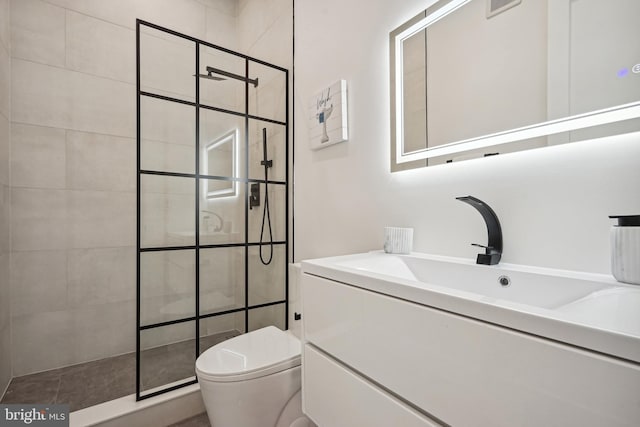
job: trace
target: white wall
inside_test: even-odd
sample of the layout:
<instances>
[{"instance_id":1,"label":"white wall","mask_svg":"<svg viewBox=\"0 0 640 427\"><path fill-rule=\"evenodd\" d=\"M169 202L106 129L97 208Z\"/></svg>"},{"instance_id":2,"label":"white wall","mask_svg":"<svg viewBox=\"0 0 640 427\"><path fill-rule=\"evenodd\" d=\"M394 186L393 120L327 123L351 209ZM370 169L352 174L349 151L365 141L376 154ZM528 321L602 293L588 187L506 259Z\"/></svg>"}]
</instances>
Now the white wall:
<instances>
[{"instance_id":1,"label":"white wall","mask_svg":"<svg viewBox=\"0 0 640 427\"><path fill-rule=\"evenodd\" d=\"M11 70L9 10L9 0L0 0L0 398L1 398L12 376L11 367L11 357L10 340L11 336L10 319L10 291L9 274L10 256L10 139L11 133L10 128L11 106L10 88L11 82Z\"/></svg>"},{"instance_id":2,"label":"white wall","mask_svg":"<svg viewBox=\"0 0 640 427\"><path fill-rule=\"evenodd\" d=\"M598 272L609 272L608 234L611 222L606 215L640 213L640 144L638 135L572 144L391 174L389 170L389 114L388 33L432 3L422 0L391 2L384 0L366 0L312 2L295 0L295 112L296 116L295 143L295 260L378 249L382 247L383 226L389 225L414 227L414 247L416 251L473 258L477 252L469 243L486 243L486 230L481 216L470 207L455 200L456 196L471 194L489 203L500 217L504 238L503 261L517 263ZM348 81L350 141L315 152L309 150L305 122L307 101L315 92L341 78Z\"/></svg>"}]
</instances>

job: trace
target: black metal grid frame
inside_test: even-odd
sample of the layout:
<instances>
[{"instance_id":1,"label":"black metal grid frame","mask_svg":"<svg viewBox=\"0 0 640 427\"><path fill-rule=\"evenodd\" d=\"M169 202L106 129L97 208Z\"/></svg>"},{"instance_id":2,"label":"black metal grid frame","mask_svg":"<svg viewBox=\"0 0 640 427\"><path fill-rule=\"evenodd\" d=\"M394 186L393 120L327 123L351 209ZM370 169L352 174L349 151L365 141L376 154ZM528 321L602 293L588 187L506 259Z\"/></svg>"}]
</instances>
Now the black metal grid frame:
<instances>
[{"instance_id":1,"label":"black metal grid frame","mask_svg":"<svg viewBox=\"0 0 640 427\"><path fill-rule=\"evenodd\" d=\"M195 354L197 358L200 353L200 320L212 317L235 313L244 312L245 333L249 326L249 312L254 309L283 304L285 309L285 329L288 329L289 309L288 305L289 283L288 261L289 257L289 82L289 71L281 67L175 31L137 18L136 23L136 65L137 179L137 253L136 268L137 272L136 289L136 400L142 400L196 383L196 379L189 380L148 393L141 394L140 362L141 348L141 331L187 322L195 321ZM285 241L273 241L273 245L285 246L285 299L251 306L249 304L249 248L261 245L261 243L249 242L249 184L254 183L265 183L265 180L249 178L249 124L251 119L285 126L285 181L267 181L267 183L285 187ZM195 108L195 174L141 169L141 99L144 97L152 98L191 106ZM195 244L186 246L148 247L141 248L141 179L142 175L149 175L191 178L195 180ZM195 315L178 319L141 326L141 254L146 252L173 251L178 250L195 250ZM141 53L140 32L142 25L195 43L195 102L175 98L141 90ZM244 118L245 169L247 177L227 177L200 174L200 108L239 116ZM206 179L235 181L245 185L245 201L244 242L218 244L200 245L200 219L200 179ZM244 273L245 295L244 307L219 312L200 314L199 289L200 291L200 249L244 247ZM211 106L200 103L200 80L197 76L200 68L200 46L205 46L244 59L245 63L244 81L245 85L244 113ZM285 73L285 122L249 114L249 63L256 63ZM262 244L269 245L269 241Z\"/></svg>"}]
</instances>

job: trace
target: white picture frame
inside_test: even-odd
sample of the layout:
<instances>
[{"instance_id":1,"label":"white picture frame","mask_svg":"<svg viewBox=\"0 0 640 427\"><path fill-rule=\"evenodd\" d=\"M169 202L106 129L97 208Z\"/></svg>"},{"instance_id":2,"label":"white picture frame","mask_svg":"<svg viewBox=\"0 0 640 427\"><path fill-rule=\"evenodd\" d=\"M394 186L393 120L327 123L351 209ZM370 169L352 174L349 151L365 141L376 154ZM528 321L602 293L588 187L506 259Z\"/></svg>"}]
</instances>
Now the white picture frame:
<instances>
[{"instance_id":1,"label":"white picture frame","mask_svg":"<svg viewBox=\"0 0 640 427\"><path fill-rule=\"evenodd\" d=\"M347 109L347 85L346 80L340 80L319 92L309 100L308 111L309 137L311 149L316 150L348 140Z\"/></svg>"}]
</instances>

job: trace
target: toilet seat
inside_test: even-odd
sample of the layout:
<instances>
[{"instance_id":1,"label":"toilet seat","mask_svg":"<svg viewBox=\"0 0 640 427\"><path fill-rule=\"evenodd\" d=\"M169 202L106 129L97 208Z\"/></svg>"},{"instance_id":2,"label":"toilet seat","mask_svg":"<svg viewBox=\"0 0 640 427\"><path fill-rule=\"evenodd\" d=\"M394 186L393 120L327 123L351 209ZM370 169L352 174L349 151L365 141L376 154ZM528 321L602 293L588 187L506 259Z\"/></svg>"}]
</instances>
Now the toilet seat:
<instances>
[{"instance_id":1,"label":"toilet seat","mask_svg":"<svg viewBox=\"0 0 640 427\"><path fill-rule=\"evenodd\" d=\"M201 354L196 361L196 373L200 381L228 382L243 381L268 375L301 365L301 343L296 337L273 326L269 326L244 335L240 335L213 346Z\"/></svg>"}]
</instances>

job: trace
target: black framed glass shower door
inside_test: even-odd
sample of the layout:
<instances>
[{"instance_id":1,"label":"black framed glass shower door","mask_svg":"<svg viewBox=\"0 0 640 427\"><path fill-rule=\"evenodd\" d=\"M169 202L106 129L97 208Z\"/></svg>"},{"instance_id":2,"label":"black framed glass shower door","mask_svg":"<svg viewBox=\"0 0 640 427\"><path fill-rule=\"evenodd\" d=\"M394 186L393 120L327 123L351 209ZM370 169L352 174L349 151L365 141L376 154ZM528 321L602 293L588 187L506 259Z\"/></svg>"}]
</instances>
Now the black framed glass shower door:
<instances>
[{"instance_id":1,"label":"black framed glass shower door","mask_svg":"<svg viewBox=\"0 0 640 427\"><path fill-rule=\"evenodd\" d=\"M287 329L288 309L288 134L288 70L138 19L136 29L137 77L137 357L136 396L139 400L195 383L194 368L196 357L209 346L235 335L269 325Z\"/></svg>"}]
</instances>

